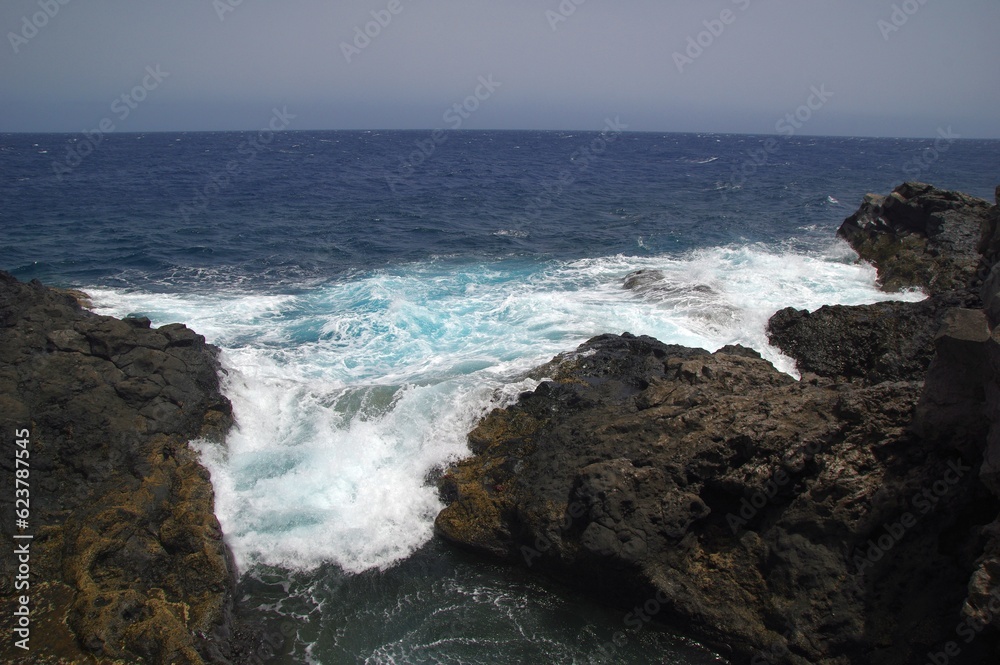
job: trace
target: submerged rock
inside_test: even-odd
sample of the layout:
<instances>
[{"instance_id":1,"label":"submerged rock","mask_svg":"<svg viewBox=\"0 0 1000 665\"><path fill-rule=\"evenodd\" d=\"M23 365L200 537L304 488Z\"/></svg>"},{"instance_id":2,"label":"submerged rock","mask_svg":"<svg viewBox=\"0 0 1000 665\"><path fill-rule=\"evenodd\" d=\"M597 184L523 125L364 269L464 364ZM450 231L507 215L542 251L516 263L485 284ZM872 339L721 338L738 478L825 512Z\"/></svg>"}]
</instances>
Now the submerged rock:
<instances>
[{"instance_id":1,"label":"submerged rock","mask_svg":"<svg viewBox=\"0 0 1000 665\"><path fill-rule=\"evenodd\" d=\"M3 475L14 476L13 432L29 431L30 497L30 590L14 592L12 557L2 557L3 612L10 617L15 594L27 593L32 601L30 652L14 648L8 638L0 649L0 658L7 663L68 662L142 662L159 664L253 662L255 657L233 646L234 631L242 631L233 621L234 569L213 510L213 491L208 475L187 443L196 438L221 439L232 424L231 405L219 390L217 350L182 324L152 329L146 318L117 320L80 309L80 295L20 282L0 272L0 428L4 433ZM12 542L14 490L0 498L6 508L0 530L7 544Z\"/></svg>"},{"instance_id":2,"label":"submerged rock","mask_svg":"<svg viewBox=\"0 0 1000 665\"><path fill-rule=\"evenodd\" d=\"M623 288L630 290L642 290L665 280L665 276L662 271L649 269L641 269L627 274L623 283Z\"/></svg>"},{"instance_id":3,"label":"submerged rock","mask_svg":"<svg viewBox=\"0 0 1000 665\"><path fill-rule=\"evenodd\" d=\"M740 320L742 313L738 307L729 302L725 295L708 284L669 278L660 270L642 269L627 274L621 283L624 289L632 291L638 296L649 302L697 321L703 330L721 334Z\"/></svg>"}]
</instances>

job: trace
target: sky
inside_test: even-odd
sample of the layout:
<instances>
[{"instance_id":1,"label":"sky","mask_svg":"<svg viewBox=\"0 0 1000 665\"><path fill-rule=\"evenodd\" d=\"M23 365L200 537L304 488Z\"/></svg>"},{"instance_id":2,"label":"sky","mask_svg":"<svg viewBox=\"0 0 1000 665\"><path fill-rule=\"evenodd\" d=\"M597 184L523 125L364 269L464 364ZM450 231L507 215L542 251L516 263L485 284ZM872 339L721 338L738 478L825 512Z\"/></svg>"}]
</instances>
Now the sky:
<instances>
[{"instance_id":1,"label":"sky","mask_svg":"<svg viewBox=\"0 0 1000 665\"><path fill-rule=\"evenodd\" d=\"M103 126L121 132L263 129L280 113L285 129L539 129L602 130L609 119L632 131L745 133L765 134L793 130L804 135L934 137L941 131L967 138L1000 138L1000 1L991 0L340 0L3 0L0 15L0 132L93 131Z\"/></svg>"}]
</instances>

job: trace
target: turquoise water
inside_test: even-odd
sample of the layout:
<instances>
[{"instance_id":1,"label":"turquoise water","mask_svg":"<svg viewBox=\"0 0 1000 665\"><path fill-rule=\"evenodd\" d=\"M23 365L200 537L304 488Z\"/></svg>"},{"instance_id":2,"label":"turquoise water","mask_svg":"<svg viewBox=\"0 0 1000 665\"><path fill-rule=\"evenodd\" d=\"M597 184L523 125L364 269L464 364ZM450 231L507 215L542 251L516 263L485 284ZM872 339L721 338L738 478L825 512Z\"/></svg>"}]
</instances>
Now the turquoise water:
<instances>
[{"instance_id":1,"label":"turquoise water","mask_svg":"<svg viewBox=\"0 0 1000 665\"><path fill-rule=\"evenodd\" d=\"M482 415L535 385L525 372L599 333L625 331L712 350L734 342L753 347L789 373L793 364L766 343L765 323L777 308L880 301L873 269L859 264L833 233L867 191L888 191L928 142L863 139L786 139L772 162L744 178L733 178L763 137L623 134L584 166L570 158L593 134L512 132L458 133L421 165L408 163L418 132L299 132L284 134L226 181L217 176L247 138L243 134L116 135L60 182L51 173L51 161L74 136L0 136L2 266L19 276L87 289L100 313L148 315L156 324L183 321L223 349L224 387L235 408L237 426L223 444L196 442L215 485L217 512L240 571L244 601L288 638L282 663L392 663L703 663L720 662L710 652L651 623L638 630L625 625L629 608L606 608L520 569L492 564L452 550L433 538L433 519L442 506L427 476L468 453L464 437ZM989 196L996 167L997 142L960 142L924 175L937 184ZM621 287L626 275L641 268L663 272L661 288L639 294ZM389 186L387 177L407 173L404 185Z\"/></svg>"}]
</instances>

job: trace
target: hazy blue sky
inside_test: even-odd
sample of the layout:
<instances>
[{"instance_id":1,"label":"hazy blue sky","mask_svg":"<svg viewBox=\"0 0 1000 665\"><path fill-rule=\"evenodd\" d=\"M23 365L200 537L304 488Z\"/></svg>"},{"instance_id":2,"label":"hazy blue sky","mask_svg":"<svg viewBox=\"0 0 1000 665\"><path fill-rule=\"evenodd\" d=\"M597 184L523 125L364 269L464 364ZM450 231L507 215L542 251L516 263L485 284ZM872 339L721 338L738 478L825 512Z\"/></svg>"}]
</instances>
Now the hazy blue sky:
<instances>
[{"instance_id":1,"label":"hazy blue sky","mask_svg":"<svg viewBox=\"0 0 1000 665\"><path fill-rule=\"evenodd\" d=\"M276 106L292 115L288 129L448 128L461 118L461 129L602 129L606 118L617 117L632 130L773 133L785 114L799 112L799 134L933 136L941 127L967 138L1000 138L1000 2L993 0L567 0L204 0L4 0L0 10L0 131L78 131L95 129L106 119L119 131L259 129L267 125ZM389 24L367 26L376 37L346 58L344 49L373 19L373 11ZM483 99L467 102L476 111L456 115L453 106L478 92ZM478 82L481 76L500 85L491 91ZM146 70L158 66L163 75L153 79Z\"/></svg>"}]
</instances>

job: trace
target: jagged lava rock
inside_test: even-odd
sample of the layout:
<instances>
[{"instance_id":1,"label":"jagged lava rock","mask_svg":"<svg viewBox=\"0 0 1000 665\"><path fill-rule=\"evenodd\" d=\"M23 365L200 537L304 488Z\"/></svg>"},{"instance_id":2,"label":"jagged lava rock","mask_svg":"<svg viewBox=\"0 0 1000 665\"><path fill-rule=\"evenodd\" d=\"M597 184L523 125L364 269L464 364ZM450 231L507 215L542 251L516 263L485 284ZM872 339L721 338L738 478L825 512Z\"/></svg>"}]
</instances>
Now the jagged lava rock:
<instances>
[{"instance_id":1,"label":"jagged lava rock","mask_svg":"<svg viewBox=\"0 0 1000 665\"><path fill-rule=\"evenodd\" d=\"M788 308L778 311L768 322L767 332L770 342L795 360L798 371L832 378L843 378L877 383L882 381L921 380L935 353L934 340L939 328L938 320L949 307L935 300L919 302L886 302L863 306L825 306L813 312Z\"/></svg>"},{"instance_id":2,"label":"jagged lava rock","mask_svg":"<svg viewBox=\"0 0 1000 665\"><path fill-rule=\"evenodd\" d=\"M985 382L989 380L989 363L987 359L987 345L991 337L985 313L981 310L953 308L945 314L943 323L935 338L936 353L927 373L924 390L915 415L914 429L921 437L932 440L947 441L949 445L970 448L966 455L973 456L982 451L989 424L987 419Z\"/></svg>"},{"instance_id":3,"label":"jagged lava rock","mask_svg":"<svg viewBox=\"0 0 1000 665\"><path fill-rule=\"evenodd\" d=\"M979 249L983 257L983 266L980 273L984 275L984 283L981 289L980 294L991 328L1000 323L1000 270L996 267L1000 259L1000 187L998 185L995 196L997 205L993 207L985 223Z\"/></svg>"},{"instance_id":4,"label":"jagged lava rock","mask_svg":"<svg viewBox=\"0 0 1000 665\"><path fill-rule=\"evenodd\" d=\"M925 183L908 182L899 186L888 196L868 194L859 210L845 221L838 231L864 259L877 266L880 283L886 290L893 291L909 288L922 288L932 294L978 286L981 280L979 247L993 206L988 202L959 192L938 189Z\"/></svg>"},{"instance_id":5,"label":"jagged lava rock","mask_svg":"<svg viewBox=\"0 0 1000 665\"><path fill-rule=\"evenodd\" d=\"M597 337L539 370L551 378L509 408L492 411L468 437L474 456L451 467L438 483L447 506L436 519L437 532L447 540L485 554L530 566L629 609L656 598L661 619L685 628L741 663L764 655L773 663L862 663L877 653L879 663L913 663L950 635L966 597L965 584L980 544L979 528L994 518L998 503L978 486L968 464L957 450L919 440L906 431L922 385L915 381L884 382L874 386L820 380L796 382L747 349L729 346L713 354L627 335ZM965 472L892 549L892 555L864 565L870 545L912 508L912 498L941 479L956 464ZM991 640L982 640L978 649L992 648Z\"/></svg>"},{"instance_id":6,"label":"jagged lava rock","mask_svg":"<svg viewBox=\"0 0 1000 665\"><path fill-rule=\"evenodd\" d=\"M988 272L979 249L990 243L990 221L997 217L997 208L982 200L957 192L938 189L930 185L912 182L901 185L888 196L867 194L858 211L844 221L838 232L865 259L875 264L882 288L889 291L918 287L930 295L922 302L888 302L857 306L825 306L814 312L786 308L776 313L768 323L767 333L771 343L796 360L800 372L875 383L887 380L922 380L936 352L934 341L949 310L955 308L980 308L987 293L980 294L979 282ZM1000 272L994 280L1000 288Z\"/></svg>"},{"instance_id":7,"label":"jagged lava rock","mask_svg":"<svg viewBox=\"0 0 1000 665\"><path fill-rule=\"evenodd\" d=\"M768 323L770 340L795 358L801 371L812 371L841 380L879 381L894 377L897 369L911 369L910 378L926 380L911 429L920 440L960 451L967 459L982 460L976 471L977 481L1000 497L1000 354L996 326L1000 319L1000 272L1000 187L997 187L997 207L957 192L948 192L918 183L907 183L889 197L867 196L859 211L845 222L840 231L863 257L874 262L885 287L918 286L931 295L922 303L886 303L857 307L825 308L813 313L782 310ZM981 531L985 546L971 550L979 557L970 567L967 598L955 622L967 633L979 634L986 625L1000 630L1000 559L1000 517ZM973 252L977 227L980 237ZM996 630L987 633L995 642Z\"/></svg>"},{"instance_id":8,"label":"jagged lava rock","mask_svg":"<svg viewBox=\"0 0 1000 665\"><path fill-rule=\"evenodd\" d=\"M75 295L33 283L25 284L0 271L0 426L9 452L14 430L30 429L31 567L32 637L27 655L5 639L0 655L5 663L145 662L162 665L255 660L232 649L234 570L213 510L214 498L210 478L187 443L199 437L221 439L232 424L231 405L219 390L217 350L181 324L151 329L149 319L119 320L82 310ZM5 614L13 600L11 557L3 557L2 588ZM13 533L13 490L0 497L4 507L3 537L9 544ZM0 458L4 476L13 477L13 452Z\"/></svg>"},{"instance_id":9,"label":"jagged lava rock","mask_svg":"<svg viewBox=\"0 0 1000 665\"><path fill-rule=\"evenodd\" d=\"M796 383L746 349L727 347L713 354L629 336L600 336L535 372L550 379L512 406L490 413L468 437L474 456L453 466L438 483L447 507L437 516L437 533L464 547L523 564L589 590L628 609L655 599L660 618L686 628L741 663L925 663L930 653L959 650L949 663L995 662L1000 654L1000 613L990 611L1000 597L1000 331L989 332L980 302L1000 296L981 287L1000 252L998 209L977 198L908 182L887 197L869 195L840 232L877 269L884 289L921 288L931 296L923 302L822 308L814 313L784 309L769 321L770 340L795 359L804 379ZM644 293L660 288L661 276L651 272L627 275L624 287Z\"/></svg>"}]
</instances>

